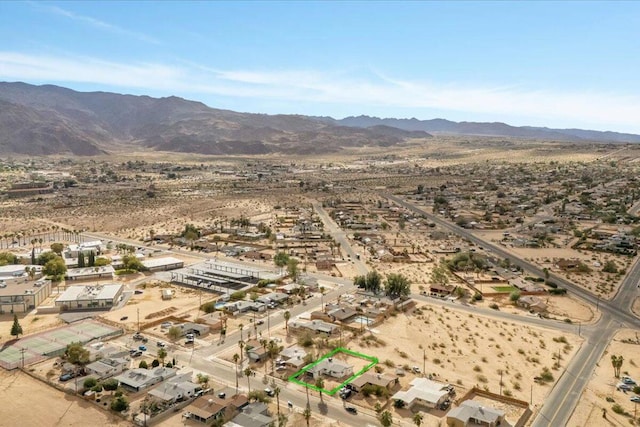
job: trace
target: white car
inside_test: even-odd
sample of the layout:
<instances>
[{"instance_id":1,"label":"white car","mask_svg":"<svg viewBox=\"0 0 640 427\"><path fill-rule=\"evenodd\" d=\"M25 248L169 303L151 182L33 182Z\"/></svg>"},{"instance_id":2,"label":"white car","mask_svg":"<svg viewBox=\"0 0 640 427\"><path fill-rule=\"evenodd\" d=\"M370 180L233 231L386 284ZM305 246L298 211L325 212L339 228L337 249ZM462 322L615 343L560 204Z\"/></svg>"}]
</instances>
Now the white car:
<instances>
[{"instance_id":1,"label":"white car","mask_svg":"<svg viewBox=\"0 0 640 427\"><path fill-rule=\"evenodd\" d=\"M627 391L632 390L633 386L629 384L621 383L620 383L615 387L619 390L623 390Z\"/></svg>"}]
</instances>

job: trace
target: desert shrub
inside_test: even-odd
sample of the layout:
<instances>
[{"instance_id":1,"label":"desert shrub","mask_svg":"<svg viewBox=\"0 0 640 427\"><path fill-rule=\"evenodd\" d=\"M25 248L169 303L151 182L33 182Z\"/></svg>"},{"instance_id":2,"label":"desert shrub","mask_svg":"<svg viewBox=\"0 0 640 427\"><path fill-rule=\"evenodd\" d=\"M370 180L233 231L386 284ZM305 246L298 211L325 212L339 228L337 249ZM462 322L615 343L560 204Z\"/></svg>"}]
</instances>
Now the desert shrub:
<instances>
[{"instance_id":1,"label":"desert shrub","mask_svg":"<svg viewBox=\"0 0 640 427\"><path fill-rule=\"evenodd\" d=\"M499 305L497 303L493 303L489 305L490 308L495 310L499 310Z\"/></svg>"},{"instance_id":2,"label":"desert shrub","mask_svg":"<svg viewBox=\"0 0 640 427\"><path fill-rule=\"evenodd\" d=\"M110 406L111 410L118 412L121 412L127 409L128 409L129 405L128 401L122 396L118 396L112 401Z\"/></svg>"},{"instance_id":3,"label":"desert shrub","mask_svg":"<svg viewBox=\"0 0 640 427\"><path fill-rule=\"evenodd\" d=\"M620 405L616 403L612 407L613 412L614 412L617 414L624 414L625 412L624 408Z\"/></svg>"},{"instance_id":4,"label":"desert shrub","mask_svg":"<svg viewBox=\"0 0 640 427\"><path fill-rule=\"evenodd\" d=\"M567 293L567 290L564 288L556 288L549 290L549 293L553 295L563 295Z\"/></svg>"}]
</instances>

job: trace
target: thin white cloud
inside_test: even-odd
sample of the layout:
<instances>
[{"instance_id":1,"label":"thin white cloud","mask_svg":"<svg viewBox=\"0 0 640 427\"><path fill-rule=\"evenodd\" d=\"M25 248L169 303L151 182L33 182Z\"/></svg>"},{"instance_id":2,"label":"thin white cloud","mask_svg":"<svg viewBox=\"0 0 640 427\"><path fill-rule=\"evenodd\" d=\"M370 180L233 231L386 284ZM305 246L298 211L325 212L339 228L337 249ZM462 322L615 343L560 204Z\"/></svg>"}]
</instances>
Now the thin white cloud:
<instances>
[{"instance_id":1,"label":"thin white cloud","mask_svg":"<svg viewBox=\"0 0 640 427\"><path fill-rule=\"evenodd\" d=\"M600 92L556 92L511 86L493 87L475 87L459 84L405 80L369 73L366 81L344 73L325 73L316 71L282 70L274 71L224 70L183 62L179 66L151 63L125 64L84 57L57 57L0 51L0 79L52 83L90 83L122 88L134 88L148 92L172 94L198 99L198 93L284 102L326 105L328 115L333 105L351 106L362 113L375 109L416 111L415 116L420 117L420 112L431 110L458 112L495 117L499 121L517 117L520 121L527 120L529 124L557 124L594 129L605 129L640 132L637 120L640 115L640 97Z\"/></svg>"},{"instance_id":2,"label":"thin white cloud","mask_svg":"<svg viewBox=\"0 0 640 427\"><path fill-rule=\"evenodd\" d=\"M127 37L132 37L144 42L154 44L161 44L158 40L145 34L125 29L119 26L105 22L89 16L81 15L59 7L57 6L42 6L38 5L39 8L54 14L65 17L72 20L86 24L98 29Z\"/></svg>"}]
</instances>

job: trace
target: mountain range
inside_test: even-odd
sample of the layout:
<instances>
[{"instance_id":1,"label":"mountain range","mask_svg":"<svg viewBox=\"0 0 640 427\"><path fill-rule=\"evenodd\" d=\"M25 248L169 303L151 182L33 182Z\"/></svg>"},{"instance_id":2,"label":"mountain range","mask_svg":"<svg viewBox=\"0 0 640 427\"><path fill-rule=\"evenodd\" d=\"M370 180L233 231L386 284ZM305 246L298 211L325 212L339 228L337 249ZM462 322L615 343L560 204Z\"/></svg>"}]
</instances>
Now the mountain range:
<instances>
[{"instance_id":1,"label":"mountain range","mask_svg":"<svg viewBox=\"0 0 640 427\"><path fill-rule=\"evenodd\" d=\"M567 141L640 142L639 135L569 129L554 129L510 126L503 123L490 123L454 122L446 120L386 119L365 116L349 117L339 120L328 117L317 117L298 115L273 115L246 113L210 108L202 103L175 97L157 98L101 92L80 92L52 85L37 86L24 83L0 83L0 154L45 155L78 155L87 156L127 151L162 151L222 155L283 154L325 154L356 147L391 147L409 140L428 141L432 133L487 135Z\"/></svg>"}]
</instances>

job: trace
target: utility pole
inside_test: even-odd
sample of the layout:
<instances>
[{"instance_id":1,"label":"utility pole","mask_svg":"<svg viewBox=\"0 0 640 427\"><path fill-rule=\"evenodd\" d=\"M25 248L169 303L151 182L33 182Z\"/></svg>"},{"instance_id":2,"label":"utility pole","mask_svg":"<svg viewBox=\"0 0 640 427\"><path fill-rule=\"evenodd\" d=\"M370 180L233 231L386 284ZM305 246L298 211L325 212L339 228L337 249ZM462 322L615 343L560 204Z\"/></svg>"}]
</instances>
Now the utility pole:
<instances>
[{"instance_id":1,"label":"utility pole","mask_svg":"<svg viewBox=\"0 0 640 427\"><path fill-rule=\"evenodd\" d=\"M137 331L139 334L140 330L140 326L139 313L139 308L137 308Z\"/></svg>"},{"instance_id":2,"label":"utility pole","mask_svg":"<svg viewBox=\"0 0 640 427\"><path fill-rule=\"evenodd\" d=\"M426 352L424 348L423 351L423 376L426 375Z\"/></svg>"},{"instance_id":3,"label":"utility pole","mask_svg":"<svg viewBox=\"0 0 640 427\"><path fill-rule=\"evenodd\" d=\"M500 389L500 393L498 394L502 395L503 378L503 370L500 370L500 385L499 383Z\"/></svg>"}]
</instances>

